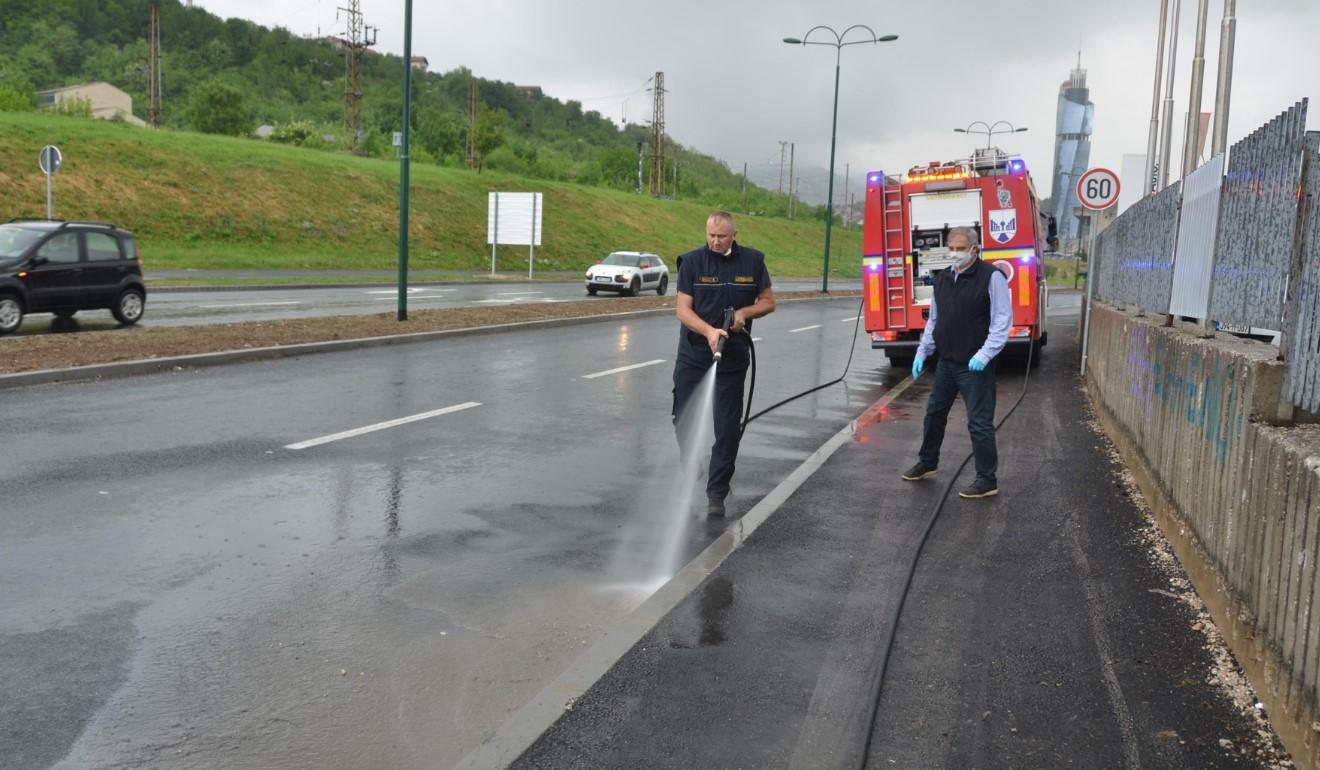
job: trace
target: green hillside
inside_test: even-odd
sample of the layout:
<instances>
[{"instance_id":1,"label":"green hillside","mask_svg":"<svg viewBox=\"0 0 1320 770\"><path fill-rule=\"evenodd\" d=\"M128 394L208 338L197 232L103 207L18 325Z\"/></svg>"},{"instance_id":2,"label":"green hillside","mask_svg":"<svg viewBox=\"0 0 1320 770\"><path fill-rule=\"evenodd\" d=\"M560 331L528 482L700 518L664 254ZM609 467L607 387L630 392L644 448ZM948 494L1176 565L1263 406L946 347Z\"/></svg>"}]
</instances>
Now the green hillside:
<instances>
[{"instance_id":1,"label":"green hillside","mask_svg":"<svg viewBox=\"0 0 1320 770\"><path fill-rule=\"evenodd\" d=\"M113 221L138 233L148 269L389 269L397 263L398 163L247 139L135 128L126 124L36 113L0 111L0 217L45 216L45 180L35 163L39 149L48 142L60 146L66 162L55 178L55 217ZM489 270L489 248L485 242L487 192L494 191L541 191L545 195L544 244L537 252L539 270L582 270L611 249L649 249L668 257L702 244L705 215L714 204L737 210L737 196L703 203L661 200L593 186L422 164L413 165L409 264L416 269ZM764 250L775 275L819 276L824 222L740 216L740 241ZM859 275L860 234L835 227L831 272L843 276ZM526 247L501 248L501 269L513 271L526 264Z\"/></svg>"}]
</instances>

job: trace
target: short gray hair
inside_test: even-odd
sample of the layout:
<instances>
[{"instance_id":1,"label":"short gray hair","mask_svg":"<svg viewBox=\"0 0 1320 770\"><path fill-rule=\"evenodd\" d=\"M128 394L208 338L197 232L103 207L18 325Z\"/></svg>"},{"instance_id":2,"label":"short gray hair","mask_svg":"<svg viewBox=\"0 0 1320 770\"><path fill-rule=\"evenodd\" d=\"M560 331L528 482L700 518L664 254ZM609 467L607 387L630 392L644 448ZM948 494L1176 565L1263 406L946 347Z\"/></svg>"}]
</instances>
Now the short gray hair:
<instances>
[{"instance_id":1,"label":"short gray hair","mask_svg":"<svg viewBox=\"0 0 1320 770\"><path fill-rule=\"evenodd\" d=\"M736 232L738 230L732 214L723 210L718 210L711 213L708 217L707 221L714 219L721 219L728 223L731 228Z\"/></svg>"},{"instance_id":2,"label":"short gray hair","mask_svg":"<svg viewBox=\"0 0 1320 770\"><path fill-rule=\"evenodd\" d=\"M980 248L979 238L975 230L970 227L960 226L951 228L946 239L946 244L956 236L961 236L967 240L969 246Z\"/></svg>"}]
</instances>

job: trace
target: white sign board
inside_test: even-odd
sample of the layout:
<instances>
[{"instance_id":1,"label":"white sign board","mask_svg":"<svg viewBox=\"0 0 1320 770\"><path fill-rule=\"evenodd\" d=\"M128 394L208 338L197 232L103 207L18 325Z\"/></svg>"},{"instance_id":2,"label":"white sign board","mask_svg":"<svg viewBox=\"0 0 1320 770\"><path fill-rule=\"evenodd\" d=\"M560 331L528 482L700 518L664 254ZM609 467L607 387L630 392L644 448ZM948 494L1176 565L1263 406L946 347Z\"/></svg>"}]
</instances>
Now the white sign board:
<instances>
[{"instance_id":1,"label":"white sign board","mask_svg":"<svg viewBox=\"0 0 1320 770\"><path fill-rule=\"evenodd\" d=\"M1084 173L1079 180L1077 187L1077 197L1082 206L1092 210L1102 210L1108 208L1118 201L1121 189L1118 176L1113 171L1103 168L1093 168Z\"/></svg>"},{"instance_id":2,"label":"white sign board","mask_svg":"<svg viewBox=\"0 0 1320 770\"><path fill-rule=\"evenodd\" d=\"M493 245L541 245L542 221L543 216L542 193L490 192L488 196L488 220L487 243Z\"/></svg>"}]
</instances>

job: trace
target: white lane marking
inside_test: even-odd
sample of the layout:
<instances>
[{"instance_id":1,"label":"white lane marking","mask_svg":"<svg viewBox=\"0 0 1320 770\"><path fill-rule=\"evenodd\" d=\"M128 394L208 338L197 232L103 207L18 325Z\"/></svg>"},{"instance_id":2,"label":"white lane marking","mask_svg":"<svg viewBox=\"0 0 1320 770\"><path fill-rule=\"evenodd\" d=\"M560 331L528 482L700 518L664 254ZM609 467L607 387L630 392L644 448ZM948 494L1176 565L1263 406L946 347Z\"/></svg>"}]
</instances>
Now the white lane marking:
<instances>
[{"instance_id":1,"label":"white lane marking","mask_svg":"<svg viewBox=\"0 0 1320 770\"><path fill-rule=\"evenodd\" d=\"M795 333L815 329L821 328L822 324L815 324L790 330L789 333Z\"/></svg>"},{"instance_id":2,"label":"white lane marking","mask_svg":"<svg viewBox=\"0 0 1320 770\"><path fill-rule=\"evenodd\" d=\"M493 303L498 304L512 304L518 301L515 299L486 299L482 300L477 300L473 301L473 304L489 304Z\"/></svg>"},{"instance_id":3,"label":"white lane marking","mask_svg":"<svg viewBox=\"0 0 1320 770\"><path fill-rule=\"evenodd\" d=\"M409 301L434 300L450 300L451 298L440 296L409 296ZM396 296L384 297L377 297L371 298L375 301L388 301L393 302L397 301L397 294Z\"/></svg>"},{"instance_id":4,"label":"white lane marking","mask_svg":"<svg viewBox=\"0 0 1320 770\"><path fill-rule=\"evenodd\" d=\"M271 301L267 302L236 303L214 304L203 304L198 307L205 309L216 309L246 307L275 306L284 306L301 304L301 301Z\"/></svg>"},{"instance_id":5,"label":"white lane marking","mask_svg":"<svg viewBox=\"0 0 1320 770\"><path fill-rule=\"evenodd\" d=\"M847 323L848 322L853 322L859 319L862 316L854 316L849 318L841 319L841 322Z\"/></svg>"},{"instance_id":6,"label":"white lane marking","mask_svg":"<svg viewBox=\"0 0 1320 770\"><path fill-rule=\"evenodd\" d=\"M300 450L377 431L468 409L483 405L479 402L467 402L465 403L354 429L287 445L283 448L291 450Z\"/></svg>"},{"instance_id":7,"label":"white lane marking","mask_svg":"<svg viewBox=\"0 0 1320 770\"><path fill-rule=\"evenodd\" d=\"M852 439L858 423L855 419L819 447L736 523L725 531L666 583L629 614L611 623L592 645L534 697L497 728L495 732L456 765L459 770L470 770L507 766L527 749L564 713L565 705L579 698L671 610L690 594L736 550L804 483L842 446ZM883 408L913 383L906 379L867 410Z\"/></svg>"},{"instance_id":8,"label":"white lane marking","mask_svg":"<svg viewBox=\"0 0 1320 770\"><path fill-rule=\"evenodd\" d=\"M664 363L666 359L658 359L647 362L615 368L608 370L585 375L580 378L584 379L593 379L632 370Z\"/></svg>"},{"instance_id":9,"label":"white lane marking","mask_svg":"<svg viewBox=\"0 0 1320 770\"><path fill-rule=\"evenodd\" d=\"M496 293L492 296L502 296L523 295L544 294L544 291L517 291L513 292L506 292Z\"/></svg>"}]
</instances>

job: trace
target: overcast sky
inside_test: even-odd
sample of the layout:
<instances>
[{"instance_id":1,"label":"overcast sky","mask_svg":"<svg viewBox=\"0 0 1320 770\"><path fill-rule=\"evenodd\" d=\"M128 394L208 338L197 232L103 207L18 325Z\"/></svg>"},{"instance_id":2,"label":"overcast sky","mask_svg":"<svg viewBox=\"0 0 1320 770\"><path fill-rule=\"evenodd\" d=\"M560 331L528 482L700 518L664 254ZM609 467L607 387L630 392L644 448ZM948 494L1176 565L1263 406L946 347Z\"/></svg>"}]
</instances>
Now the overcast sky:
<instances>
[{"instance_id":1,"label":"overcast sky","mask_svg":"<svg viewBox=\"0 0 1320 770\"><path fill-rule=\"evenodd\" d=\"M898 34L897 42L844 47L839 97L837 169L852 164L854 188L862 170L897 172L926 161L965 156L985 138L951 131L978 121L1009 121L1029 132L995 137L997 145L1025 157L1042 196L1050 194L1057 88L1081 57L1096 108L1091 164L1120 170L1123 153L1145 153L1153 89L1159 0L927 0L920 2L837 0L813 3L758 0L637 2L628 0L424 0L414 3L413 54L427 57L433 72L468 66L480 77L541 87L552 97L577 100L616 121L645 122L652 116L648 80L658 71L665 72L667 133L679 142L722 159L737 171L748 162L754 178L778 177L781 140L795 142L799 175L828 168L835 48L783 44L782 37L802 37L813 25L869 25L879 34ZM1237 4L1237 28L1229 138L1235 141L1303 97L1315 97L1320 83L1320 48L1313 41L1320 24L1320 3L1315 0L1254 0ZM305 35L342 32L336 9L349 0L194 0L220 17L237 16ZM1176 50L1174 169L1188 100L1198 2L1183 0ZM377 50L402 54L403 0L360 0L366 23L380 28ZM1203 111L1213 110L1223 0L1209 1ZM1309 128L1320 126L1320 105L1313 105ZM834 39L821 29L810 40Z\"/></svg>"}]
</instances>

